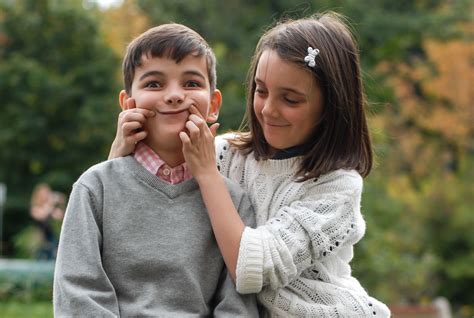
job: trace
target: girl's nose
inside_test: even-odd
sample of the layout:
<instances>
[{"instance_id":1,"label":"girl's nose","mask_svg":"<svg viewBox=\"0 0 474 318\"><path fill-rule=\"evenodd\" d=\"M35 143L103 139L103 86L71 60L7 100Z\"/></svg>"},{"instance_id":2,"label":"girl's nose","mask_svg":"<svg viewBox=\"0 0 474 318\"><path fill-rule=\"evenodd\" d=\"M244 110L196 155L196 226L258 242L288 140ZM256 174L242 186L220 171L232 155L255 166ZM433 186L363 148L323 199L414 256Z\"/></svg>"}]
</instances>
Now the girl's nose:
<instances>
[{"instance_id":1,"label":"girl's nose","mask_svg":"<svg viewBox=\"0 0 474 318\"><path fill-rule=\"evenodd\" d=\"M262 110L262 115L266 116L267 117L278 117L278 113L276 107L273 106L272 104L273 104L270 99L267 99Z\"/></svg>"}]
</instances>

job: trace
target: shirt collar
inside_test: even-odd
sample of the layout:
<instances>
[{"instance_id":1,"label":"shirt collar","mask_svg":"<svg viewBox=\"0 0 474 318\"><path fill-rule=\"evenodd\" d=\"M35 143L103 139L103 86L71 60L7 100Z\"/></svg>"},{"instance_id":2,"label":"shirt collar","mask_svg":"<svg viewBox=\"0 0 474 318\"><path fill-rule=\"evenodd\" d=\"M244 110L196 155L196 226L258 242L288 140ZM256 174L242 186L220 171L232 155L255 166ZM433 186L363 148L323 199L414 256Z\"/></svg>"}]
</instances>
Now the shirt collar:
<instances>
[{"instance_id":1,"label":"shirt collar","mask_svg":"<svg viewBox=\"0 0 474 318\"><path fill-rule=\"evenodd\" d=\"M151 173L172 184L176 184L193 178L188 168L186 163L182 163L182 164L172 168L167 165L166 162L161 159L158 154L153 151L149 146L142 142L137 144L136 149L134 155L135 159L146 169Z\"/></svg>"}]
</instances>

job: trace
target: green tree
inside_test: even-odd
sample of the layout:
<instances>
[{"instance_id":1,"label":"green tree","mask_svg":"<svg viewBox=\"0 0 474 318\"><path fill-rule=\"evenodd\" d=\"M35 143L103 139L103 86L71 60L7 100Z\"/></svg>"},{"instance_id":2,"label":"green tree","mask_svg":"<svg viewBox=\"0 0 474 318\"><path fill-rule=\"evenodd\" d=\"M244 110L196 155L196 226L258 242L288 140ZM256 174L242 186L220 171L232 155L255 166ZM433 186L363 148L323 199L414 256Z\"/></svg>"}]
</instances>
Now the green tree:
<instances>
[{"instance_id":1,"label":"green tree","mask_svg":"<svg viewBox=\"0 0 474 318\"><path fill-rule=\"evenodd\" d=\"M74 180L89 166L106 158L107 150L111 142L118 111L116 104L118 89L116 73L119 63L117 58L99 35L97 22L75 2L25 0L20 2L0 1L0 94L2 101L2 113L0 118L0 182L7 183L8 197L4 220L5 253L9 251L11 236L19 231L29 220L28 212L29 196L34 185L39 182L47 182L55 189L68 193Z\"/></svg>"}]
</instances>

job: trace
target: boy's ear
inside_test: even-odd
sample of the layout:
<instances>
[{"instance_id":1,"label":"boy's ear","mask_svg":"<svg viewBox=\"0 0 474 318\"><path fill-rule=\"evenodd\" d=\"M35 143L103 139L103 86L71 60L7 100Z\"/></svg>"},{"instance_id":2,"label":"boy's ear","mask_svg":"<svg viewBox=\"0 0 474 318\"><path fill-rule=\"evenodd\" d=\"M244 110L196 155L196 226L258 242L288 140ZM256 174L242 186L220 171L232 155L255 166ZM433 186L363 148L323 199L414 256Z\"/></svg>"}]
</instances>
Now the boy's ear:
<instances>
[{"instance_id":1,"label":"boy's ear","mask_svg":"<svg viewBox=\"0 0 474 318\"><path fill-rule=\"evenodd\" d=\"M222 103L222 96L221 92L217 89L215 89L211 97L209 113L208 114L206 120L209 123L213 123L217 121L219 113Z\"/></svg>"},{"instance_id":2,"label":"boy's ear","mask_svg":"<svg viewBox=\"0 0 474 318\"><path fill-rule=\"evenodd\" d=\"M129 97L125 90L121 90L119 94L119 100L120 106L122 110L127 110L128 108L127 101Z\"/></svg>"}]
</instances>

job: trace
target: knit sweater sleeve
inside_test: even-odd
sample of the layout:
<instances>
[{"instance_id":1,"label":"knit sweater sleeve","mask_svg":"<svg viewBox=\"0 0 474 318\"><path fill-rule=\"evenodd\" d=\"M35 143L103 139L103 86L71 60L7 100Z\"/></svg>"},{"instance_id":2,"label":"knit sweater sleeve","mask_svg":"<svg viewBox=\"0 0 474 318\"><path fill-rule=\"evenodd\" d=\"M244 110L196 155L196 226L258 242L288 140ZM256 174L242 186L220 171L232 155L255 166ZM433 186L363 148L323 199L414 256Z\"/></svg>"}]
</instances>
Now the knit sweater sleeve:
<instances>
[{"instance_id":1,"label":"knit sweater sleeve","mask_svg":"<svg viewBox=\"0 0 474 318\"><path fill-rule=\"evenodd\" d=\"M263 286L270 285L272 289L284 287L304 270L316 262L326 261L339 251L341 247L355 244L362 237L365 230L365 224L360 213L360 200L362 188L362 179L356 172L335 172L321 177L318 181L308 180L301 187L303 194L297 199L282 207L264 224L254 229L247 227L242 236L238 258L236 283L238 292L247 293L259 292Z\"/></svg>"},{"instance_id":2,"label":"knit sweater sleeve","mask_svg":"<svg viewBox=\"0 0 474 318\"><path fill-rule=\"evenodd\" d=\"M118 301L113 287L102 265L101 256L102 244L101 221L101 215L98 211L101 205L88 188L78 182L73 186L61 231L60 240L55 270L53 296L55 317L85 316L117 317L119 313Z\"/></svg>"}]
</instances>

